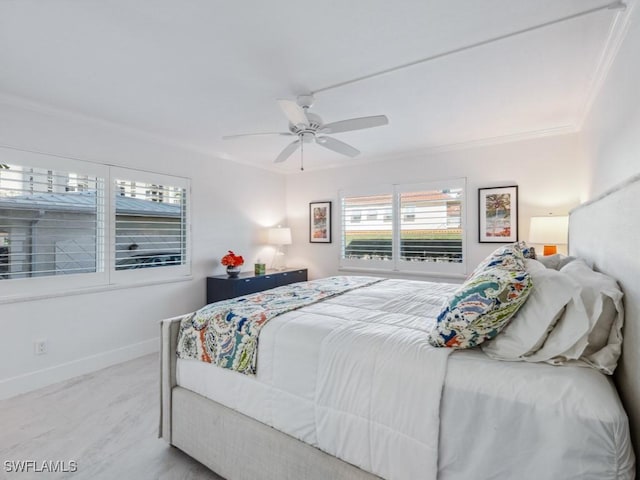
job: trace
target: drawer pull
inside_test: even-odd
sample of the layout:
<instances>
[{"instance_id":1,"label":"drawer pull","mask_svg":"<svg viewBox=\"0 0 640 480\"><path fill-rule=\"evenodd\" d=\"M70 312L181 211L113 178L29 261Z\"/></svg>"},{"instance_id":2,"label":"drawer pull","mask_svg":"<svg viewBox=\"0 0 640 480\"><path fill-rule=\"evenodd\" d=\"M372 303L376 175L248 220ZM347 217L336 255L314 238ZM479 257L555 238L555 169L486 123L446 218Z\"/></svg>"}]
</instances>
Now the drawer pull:
<instances>
[{"instance_id":1,"label":"drawer pull","mask_svg":"<svg viewBox=\"0 0 640 480\"><path fill-rule=\"evenodd\" d=\"M246 279L243 281L248 282L252 281L250 280L252 279Z\"/></svg>"}]
</instances>

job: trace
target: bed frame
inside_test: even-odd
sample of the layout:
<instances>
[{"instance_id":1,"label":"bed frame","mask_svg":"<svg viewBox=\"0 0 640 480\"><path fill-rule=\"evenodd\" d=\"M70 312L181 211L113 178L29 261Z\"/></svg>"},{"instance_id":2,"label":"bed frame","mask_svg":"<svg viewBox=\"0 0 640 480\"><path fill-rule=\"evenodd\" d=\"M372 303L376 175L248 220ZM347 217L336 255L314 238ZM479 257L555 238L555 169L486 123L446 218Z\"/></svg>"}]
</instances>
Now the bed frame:
<instances>
[{"instance_id":1,"label":"bed frame","mask_svg":"<svg viewBox=\"0 0 640 480\"><path fill-rule=\"evenodd\" d=\"M372 480L380 478L358 468L262 423L211 400L176 385L176 348L181 315L161 322L161 407L159 436L202 463L225 479L236 480L328 480Z\"/></svg>"},{"instance_id":2,"label":"bed frame","mask_svg":"<svg viewBox=\"0 0 640 480\"><path fill-rule=\"evenodd\" d=\"M636 459L640 460L640 210L640 175L636 175L600 196L576 208L570 213L569 230L569 254L585 258L593 262L595 270L600 271L616 279L619 283L624 294L625 319L623 331L623 346L622 355L614 375L614 381L630 422L630 431Z\"/></svg>"},{"instance_id":3,"label":"bed frame","mask_svg":"<svg viewBox=\"0 0 640 480\"><path fill-rule=\"evenodd\" d=\"M379 478L255 420L176 385L176 346L181 316L161 322L161 412L159 436L199 461L223 477L232 480L297 480L302 478L312 480L371 480ZM623 352L614 379L617 388L630 420L630 427L636 458L640 458L640 324L640 214L637 210L640 198L640 174L601 196L574 209L570 215L569 253L592 261L595 269L616 278L624 291L625 318Z\"/></svg>"}]
</instances>

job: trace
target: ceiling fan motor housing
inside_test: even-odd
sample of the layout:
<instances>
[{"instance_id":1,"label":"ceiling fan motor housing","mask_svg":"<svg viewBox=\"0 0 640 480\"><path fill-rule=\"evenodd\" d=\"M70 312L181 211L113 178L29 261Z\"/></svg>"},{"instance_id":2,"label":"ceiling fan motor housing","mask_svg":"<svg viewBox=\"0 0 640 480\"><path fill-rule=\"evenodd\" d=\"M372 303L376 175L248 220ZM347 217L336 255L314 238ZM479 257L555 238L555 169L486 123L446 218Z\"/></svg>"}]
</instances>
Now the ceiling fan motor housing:
<instances>
[{"instance_id":1,"label":"ceiling fan motor housing","mask_svg":"<svg viewBox=\"0 0 640 480\"><path fill-rule=\"evenodd\" d=\"M293 134L299 135L305 133L310 133L314 135L316 134L317 130L321 128L323 124L320 116L316 114L306 111L306 115L309 123L308 125L299 124L297 125L289 124L289 129Z\"/></svg>"},{"instance_id":2,"label":"ceiling fan motor housing","mask_svg":"<svg viewBox=\"0 0 640 480\"><path fill-rule=\"evenodd\" d=\"M299 134L299 138L301 139L303 143L310 143L314 140L315 136L315 132L304 132Z\"/></svg>"}]
</instances>

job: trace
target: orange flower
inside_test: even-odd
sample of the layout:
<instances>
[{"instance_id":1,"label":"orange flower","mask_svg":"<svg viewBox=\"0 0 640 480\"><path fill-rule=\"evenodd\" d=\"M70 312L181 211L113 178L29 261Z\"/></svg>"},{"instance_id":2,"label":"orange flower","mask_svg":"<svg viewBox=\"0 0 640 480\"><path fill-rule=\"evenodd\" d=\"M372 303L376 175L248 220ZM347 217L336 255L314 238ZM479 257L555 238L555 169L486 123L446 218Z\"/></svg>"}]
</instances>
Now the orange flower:
<instances>
[{"instance_id":1,"label":"orange flower","mask_svg":"<svg viewBox=\"0 0 640 480\"><path fill-rule=\"evenodd\" d=\"M221 264L225 266L231 266L235 267L240 266L244 264L244 258L240 255L236 255L233 251L229 250L227 254L221 258Z\"/></svg>"}]
</instances>

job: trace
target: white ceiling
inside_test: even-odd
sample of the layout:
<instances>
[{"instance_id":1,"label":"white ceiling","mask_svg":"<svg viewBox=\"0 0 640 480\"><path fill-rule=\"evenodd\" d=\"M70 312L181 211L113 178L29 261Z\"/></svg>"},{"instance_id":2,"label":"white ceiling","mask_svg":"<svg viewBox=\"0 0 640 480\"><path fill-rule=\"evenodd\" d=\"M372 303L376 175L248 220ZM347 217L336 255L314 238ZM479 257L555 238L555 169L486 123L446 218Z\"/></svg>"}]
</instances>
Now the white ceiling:
<instances>
[{"instance_id":1,"label":"white ceiling","mask_svg":"<svg viewBox=\"0 0 640 480\"><path fill-rule=\"evenodd\" d=\"M237 133L286 130L288 124L274 99L286 98L475 43L606 4L608 0L372 0L248 0L244 1L184 0L4 0L0 2L0 93L128 126L213 155L290 173L299 169L299 155L278 166L271 162L291 139L284 137L260 137L222 141L221 136ZM439 147L577 129L592 98L608 49L619 10L605 10L392 73L317 94L313 110L327 122L361 116L387 114L389 126L334 135L359 149L365 161ZM310 169L348 164L355 161L312 144L305 148L305 166Z\"/></svg>"}]
</instances>

